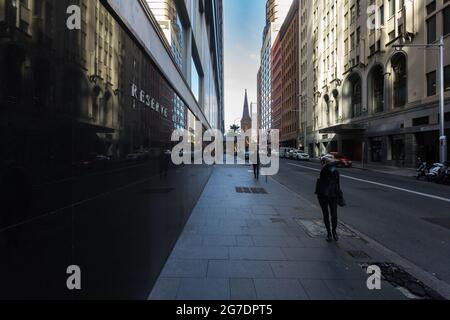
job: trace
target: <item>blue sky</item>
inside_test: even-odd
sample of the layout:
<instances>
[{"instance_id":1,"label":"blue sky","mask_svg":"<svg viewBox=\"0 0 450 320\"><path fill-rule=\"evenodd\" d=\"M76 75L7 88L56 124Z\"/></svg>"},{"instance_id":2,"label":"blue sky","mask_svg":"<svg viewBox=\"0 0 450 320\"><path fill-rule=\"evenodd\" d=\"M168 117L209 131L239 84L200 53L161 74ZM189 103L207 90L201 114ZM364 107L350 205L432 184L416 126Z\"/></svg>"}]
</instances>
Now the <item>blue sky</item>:
<instances>
[{"instance_id":1,"label":"blue sky","mask_svg":"<svg viewBox=\"0 0 450 320\"><path fill-rule=\"evenodd\" d=\"M254 102L256 103L257 83L256 79L259 65L263 29L265 24L265 6L266 0L223 0L224 6L224 29L225 65L225 129L228 130L230 125L236 122L239 122L242 116L242 111L245 89L248 89L249 103Z\"/></svg>"}]
</instances>

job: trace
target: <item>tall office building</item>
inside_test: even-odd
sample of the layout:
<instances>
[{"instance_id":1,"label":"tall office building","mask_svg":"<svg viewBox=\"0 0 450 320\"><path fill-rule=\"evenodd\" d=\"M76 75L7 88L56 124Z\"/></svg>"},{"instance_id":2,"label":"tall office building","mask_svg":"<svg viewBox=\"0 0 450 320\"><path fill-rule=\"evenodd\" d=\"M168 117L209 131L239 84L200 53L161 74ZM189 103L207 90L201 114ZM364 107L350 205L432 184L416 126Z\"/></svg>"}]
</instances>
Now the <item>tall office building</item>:
<instances>
[{"instance_id":1,"label":"tall office building","mask_svg":"<svg viewBox=\"0 0 450 320\"><path fill-rule=\"evenodd\" d=\"M427 50L411 47L394 47L400 45L436 43L443 34L447 53L450 42L450 2L443 0L425 1L377 0L301 0L300 21L300 72L301 114L307 114L307 121L302 121L302 132L307 132L306 140L303 134L301 140L306 141L311 153L317 156L328 151L338 151L354 159L389 165L414 166L418 155L429 162L438 161L439 143L439 125L438 92L439 85L438 54L436 50ZM445 124L447 137L450 124L450 55L445 54Z\"/></svg>"},{"instance_id":2,"label":"tall office building","mask_svg":"<svg viewBox=\"0 0 450 320\"><path fill-rule=\"evenodd\" d=\"M294 148L303 147L299 142L300 131L299 118L299 80L300 75L299 70L299 42L300 38L299 31L299 0L294 0L277 36L274 44L272 48L272 102L271 108L272 114L272 128L280 131L280 144L285 147L292 147Z\"/></svg>"},{"instance_id":3,"label":"tall office building","mask_svg":"<svg viewBox=\"0 0 450 320\"><path fill-rule=\"evenodd\" d=\"M272 126L272 112L271 108L272 100L271 94L272 78L271 64L272 60L272 46L284 20L289 10L292 0L268 0L266 4L266 24L263 32L263 36L261 54L261 76L260 80L261 84L261 91L259 99L262 102L258 106L258 114L260 114L261 124L261 128L269 130Z\"/></svg>"},{"instance_id":4,"label":"tall office building","mask_svg":"<svg viewBox=\"0 0 450 320\"><path fill-rule=\"evenodd\" d=\"M194 1L158 1L84 0L32 0L10 1L0 0L0 150L0 198L2 205L0 220L0 298L109 299L146 299L212 171L211 167L204 165L175 167L170 160L170 151L175 145L170 136L177 129L187 129L193 141L197 133L212 128L223 129L223 25L221 0ZM81 265L83 275L83 292L66 290L66 270L69 265ZM67 26L67 8L75 2L80 7L81 29L70 30Z\"/></svg>"}]
</instances>

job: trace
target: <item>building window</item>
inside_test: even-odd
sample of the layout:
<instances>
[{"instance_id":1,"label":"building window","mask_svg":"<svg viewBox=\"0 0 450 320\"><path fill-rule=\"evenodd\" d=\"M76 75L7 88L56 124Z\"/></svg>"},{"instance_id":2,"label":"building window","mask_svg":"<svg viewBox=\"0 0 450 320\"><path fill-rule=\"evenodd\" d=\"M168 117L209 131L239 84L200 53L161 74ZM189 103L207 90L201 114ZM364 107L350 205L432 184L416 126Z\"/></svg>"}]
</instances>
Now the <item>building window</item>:
<instances>
[{"instance_id":1,"label":"building window","mask_svg":"<svg viewBox=\"0 0 450 320\"><path fill-rule=\"evenodd\" d=\"M198 103L199 101L200 103L200 76L195 62L194 59L191 59L191 89Z\"/></svg>"},{"instance_id":2,"label":"building window","mask_svg":"<svg viewBox=\"0 0 450 320\"><path fill-rule=\"evenodd\" d=\"M444 68L444 87L445 91L450 91L450 65L449 65Z\"/></svg>"},{"instance_id":3,"label":"building window","mask_svg":"<svg viewBox=\"0 0 450 320\"><path fill-rule=\"evenodd\" d=\"M354 73L349 77L347 87L344 93L346 94L347 98L349 98L349 105L352 118L358 117L362 115L362 84L361 77L356 73Z\"/></svg>"},{"instance_id":4,"label":"building window","mask_svg":"<svg viewBox=\"0 0 450 320\"><path fill-rule=\"evenodd\" d=\"M389 16L391 17L395 15L395 1L397 0L389 0Z\"/></svg>"},{"instance_id":5,"label":"building window","mask_svg":"<svg viewBox=\"0 0 450 320\"><path fill-rule=\"evenodd\" d=\"M384 14L384 5L381 5L379 10L379 14L380 24L382 27L385 23Z\"/></svg>"},{"instance_id":6,"label":"building window","mask_svg":"<svg viewBox=\"0 0 450 320\"><path fill-rule=\"evenodd\" d=\"M427 96L431 96L436 95L436 71L432 71L434 72L431 72L426 75L427 79Z\"/></svg>"},{"instance_id":7,"label":"building window","mask_svg":"<svg viewBox=\"0 0 450 320\"><path fill-rule=\"evenodd\" d=\"M429 123L429 118L427 115L426 117L422 117L413 119L413 125L414 127L419 126L428 125Z\"/></svg>"},{"instance_id":8,"label":"building window","mask_svg":"<svg viewBox=\"0 0 450 320\"><path fill-rule=\"evenodd\" d=\"M393 74L393 103L395 108L402 107L406 104L407 100L407 77L406 60L406 56L402 53L397 53L392 57L391 62Z\"/></svg>"},{"instance_id":9,"label":"building window","mask_svg":"<svg viewBox=\"0 0 450 320\"><path fill-rule=\"evenodd\" d=\"M430 3L426 6L427 15L429 15L433 13L436 9L436 2L434 1Z\"/></svg>"},{"instance_id":10,"label":"building window","mask_svg":"<svg viewBox=\"0 0 450 320\"><path fill-rule=\"evenodd\" d=\"M428 43L432 43L432 42L436 41L436 15L434 15L426 21L427 27L427 39Z\"/></svg>"},{"instance_id":11,"label":"building window","mask_svg":"<svg viewBox=\"0 0 450 320\"><path fill-rule=\"evenodd\" d=\"M372 70L369 77L369 105L374 113L379 113L384 111L384 73L382 65L376 65Z\"/></svg>"},{"instance_id":12,"label":"building window","mask_svg":"<svg viewBox=\"0 0 450 320\"><path fill-rule=\"evenodd\" d=\"M445 35L450 34L450 6L447 6L443 11L443 34Z\"/></svg>"}]
</instances>

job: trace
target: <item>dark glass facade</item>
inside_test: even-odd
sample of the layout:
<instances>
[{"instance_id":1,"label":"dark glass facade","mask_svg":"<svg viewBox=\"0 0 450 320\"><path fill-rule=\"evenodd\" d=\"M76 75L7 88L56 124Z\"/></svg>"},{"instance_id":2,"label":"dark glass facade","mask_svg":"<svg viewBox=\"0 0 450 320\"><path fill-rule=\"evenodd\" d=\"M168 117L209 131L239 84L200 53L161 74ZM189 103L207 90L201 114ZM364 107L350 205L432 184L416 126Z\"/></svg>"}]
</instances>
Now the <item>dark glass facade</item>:
<instances>
[{"instance_id":1,"label":"dark glass facade","mask_svg":"<svg viewBox=\"0 0 450 320\"><path fill-rule=\"evenodd\" d=\"M0 218L0 298L100 298L145 299L150 291L211 173L211 168L204 166L172 166L169 151L172 147L171 136L173 129L188 128L188 120L197 118L161 73L156 65L127 30L97 0L81 1L82 29L73 32L66 27L66 9L71 3L66 0L43 0L5 7L0 24L0 151L1 155L0 180L1 213ZM80 266L82 273L82 291L69 291L66 286L67 268L72 265Z\"/></svg>"}]
</instances>

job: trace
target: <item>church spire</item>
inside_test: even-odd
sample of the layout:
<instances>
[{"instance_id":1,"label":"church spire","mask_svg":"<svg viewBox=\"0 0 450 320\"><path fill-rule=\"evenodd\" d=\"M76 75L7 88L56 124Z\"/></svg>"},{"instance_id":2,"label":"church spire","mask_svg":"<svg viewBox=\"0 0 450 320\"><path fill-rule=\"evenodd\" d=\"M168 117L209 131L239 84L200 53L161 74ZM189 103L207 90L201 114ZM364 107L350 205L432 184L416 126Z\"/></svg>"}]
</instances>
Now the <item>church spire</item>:
<instances>
[{"instance_id":1,"label":"church spire","mask_svg":"<svg viewBox=\"0 0 450 320\"><path fill-rule=\"evenodd\" d=\"M241 122L241 129L244 133L245 132L250 129L251 129L252 125L252 121L249 110L249 105L248 101L247 88L245 91L244 105L243 108L243 116Z\"/></svg>"},{"instance_id":2,"label":"church spire","mask_svg":"<svg viewBox=\"0 0 450 320\"><path fill-rule=\"evenodd\" d=\"M250 116L248 100L247 89L245 91L245 97L244 101L243 114L242 121L250 121L251 123L251 116Z\"/></svg>"}]
</instances>

